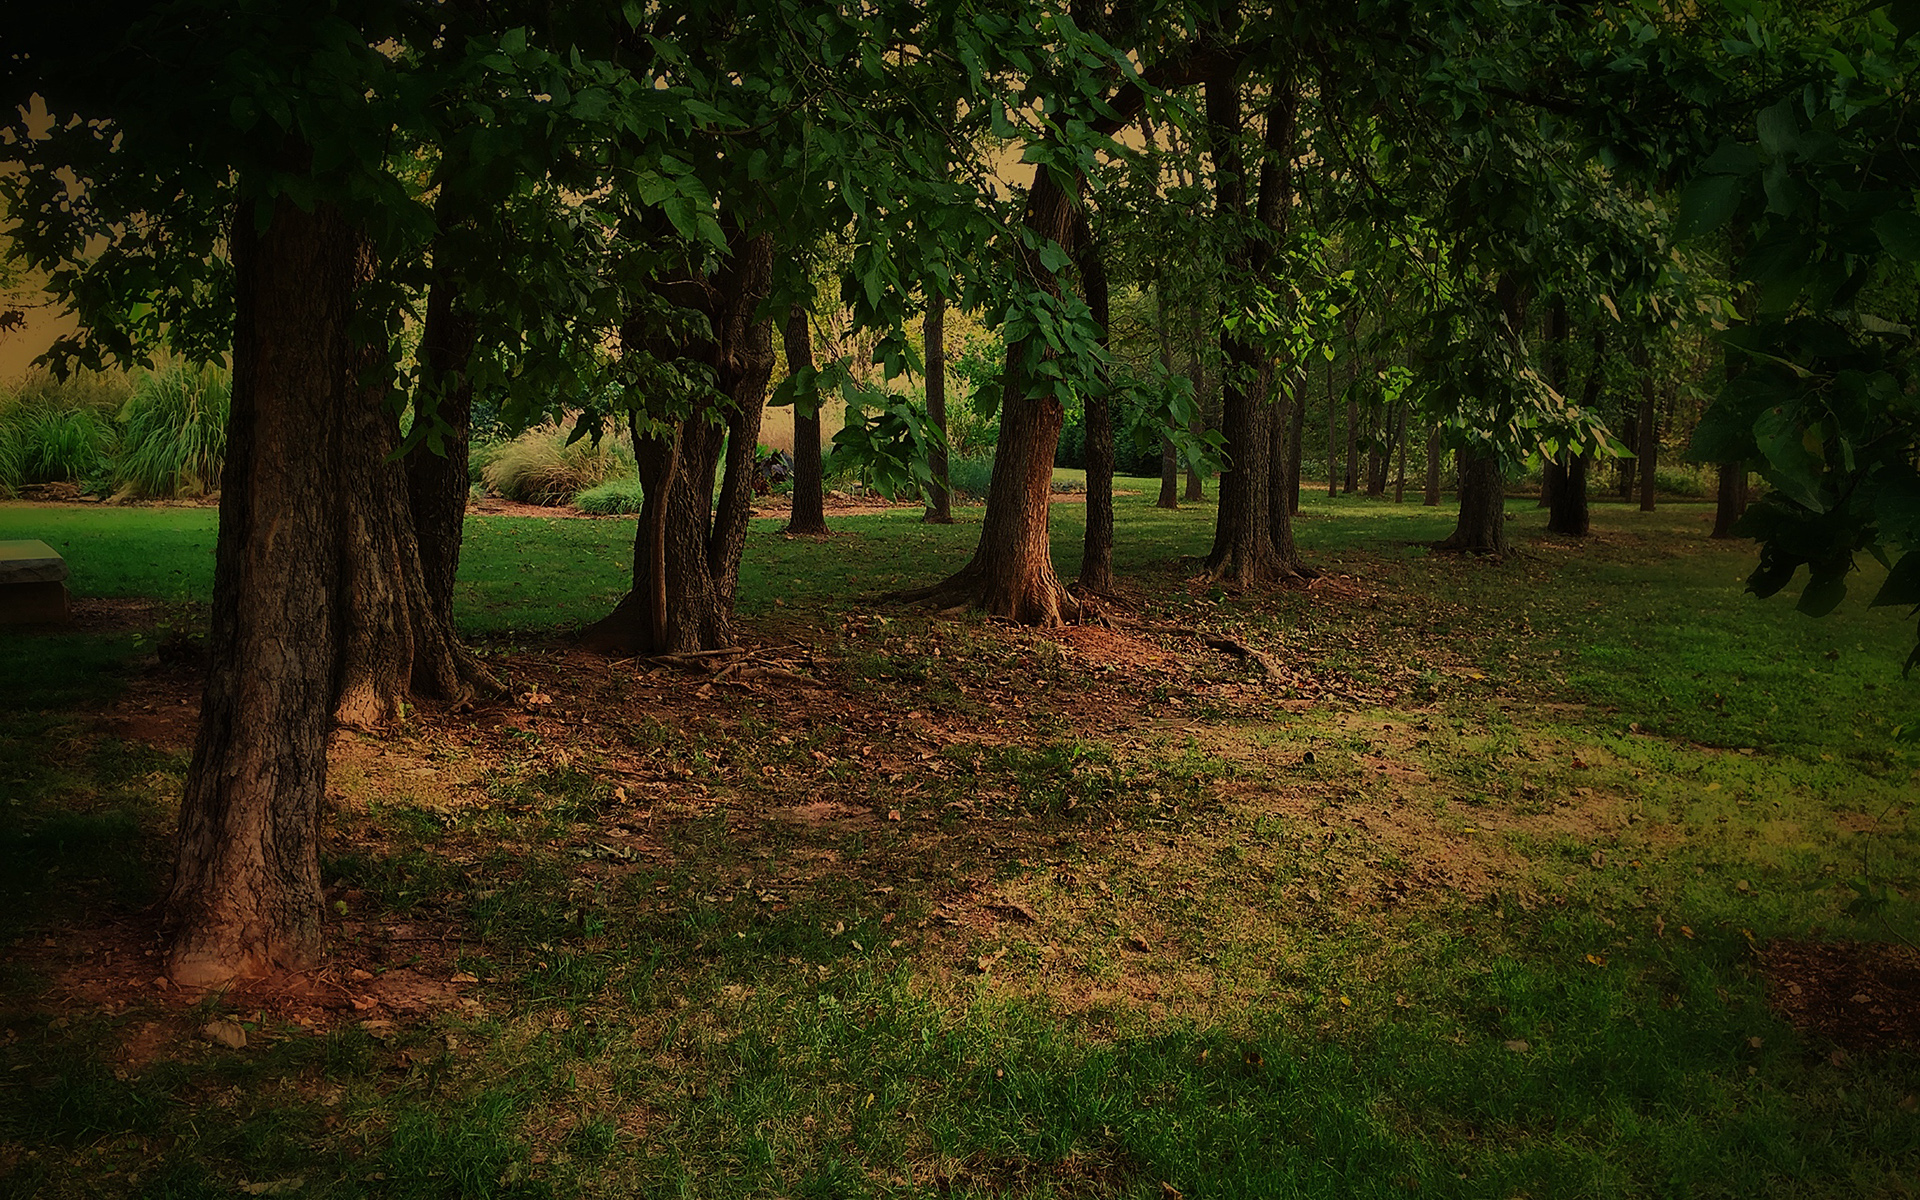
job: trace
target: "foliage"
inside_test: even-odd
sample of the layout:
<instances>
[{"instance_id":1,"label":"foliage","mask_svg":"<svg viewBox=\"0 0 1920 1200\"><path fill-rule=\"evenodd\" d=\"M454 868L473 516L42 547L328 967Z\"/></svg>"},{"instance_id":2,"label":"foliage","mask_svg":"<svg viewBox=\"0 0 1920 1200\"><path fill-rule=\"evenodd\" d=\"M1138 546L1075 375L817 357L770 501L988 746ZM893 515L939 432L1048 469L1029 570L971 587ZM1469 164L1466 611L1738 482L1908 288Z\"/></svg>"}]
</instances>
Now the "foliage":
<instances>
[{"instance_id":1,"label":"foliage","mask_svg":"<svg viewBox=\"0 0 1920 1200\"><path fill-rule=\"evenodd\" d=\"M640 513L645 498L638 478L621 478L606 481L581 491L573 497L573 505L589 515L602 516Z\"/></svg>"},{"instance_id":2,"label":"foliage","mask_svg":"<svg viewBox=\"0 0 1920 1200\"><path fill-rule=\"evenodd\" d=\"M157 372L142 372L119 417L122 428L109 475L115 492L135 497L190 497L217 492L225 459L232 379L218 367L193 367L173 362Z\"/></svg>"},{"instance_id":3,"label":"foliage","mask_svg":"<svg viewBox=\"0 0 1920 1200\"><path fill-rule=\"evenodd\" d=\"M609 435L596 440L584 437L569 441L567 432L556 424L545 424L529 430L492 453L481 474L490 493L523 503L553 506L570 504L580 493L607 482L637 474L632 452L619 435Z\"/></svg>"}]
</instances>

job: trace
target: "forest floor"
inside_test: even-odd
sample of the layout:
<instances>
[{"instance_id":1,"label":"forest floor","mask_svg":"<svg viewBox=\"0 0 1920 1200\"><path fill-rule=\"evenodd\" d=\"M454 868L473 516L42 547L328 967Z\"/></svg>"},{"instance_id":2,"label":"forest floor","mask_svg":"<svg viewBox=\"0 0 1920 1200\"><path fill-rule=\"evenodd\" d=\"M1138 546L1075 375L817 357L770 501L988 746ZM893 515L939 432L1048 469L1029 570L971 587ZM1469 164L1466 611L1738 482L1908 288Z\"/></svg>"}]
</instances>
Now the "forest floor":
<instances>
[{"instance_id":1,"label":"forest floor","mask_svg":"<svg viewBox=\"0 0 1920 1200\"><path fill-rule=\"evenodd\" d=\"M1707 542L1701 506L1597 507L1593 539L1550 538L1530 505L1511 506L1521 554L1498 564L1428 554L1444 512L1311 497L1299 532L1319 578L1289 591L1234 594L1195 579L1213 511L1122 502L1117 591L1102 623L1038 631L887 606L882 593L963 563L979 526L926 527L913 511L837 515L830 539L790 539L757 521L742 578L742 653L714 675L582 655L563 636L619 597L626 524L478 515L470 523L462 613L512 694L462 714L426 710L385 736L337 736L325 820L329 955L310 973L188 995L160 979L153 917L198 705L197 628L210 568L211 513L0 506L0 533L61 543L83 594L73 628L7 638L0 670L0 1191L43 1196L1913 1196L1920 1173L1920 759L1895 733L1920 718L1920 684L1900 677L1912 623L1855 602L1822 622L1740 594L1752 547ZM1065 572L1077 558L1079 509L1062 505L1055 550ZM1212 647L1227 641L1264 652L1275 669Z\"/></svg>"}]
</instances>

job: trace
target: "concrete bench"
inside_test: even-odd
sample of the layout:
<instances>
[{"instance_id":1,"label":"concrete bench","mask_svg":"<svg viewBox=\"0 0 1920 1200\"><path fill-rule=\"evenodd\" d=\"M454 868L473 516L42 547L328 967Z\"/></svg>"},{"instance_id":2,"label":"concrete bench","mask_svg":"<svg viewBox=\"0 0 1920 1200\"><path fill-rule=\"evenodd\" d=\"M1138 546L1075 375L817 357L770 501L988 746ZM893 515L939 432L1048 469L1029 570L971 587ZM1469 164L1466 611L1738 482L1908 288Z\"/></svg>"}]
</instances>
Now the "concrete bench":
<instances>
[{"instance_id":1,"label":"concrete bench","mask_svg":"<svg viewBox=\"0 0 1920 1200\"><path fill-rule=\"evenodd\" d=\"M34 540L0 541L0 624L63 622L71 618L69 595L65 583L69 573L63 558L45 542Z\"/></svg>"}]
</instances>

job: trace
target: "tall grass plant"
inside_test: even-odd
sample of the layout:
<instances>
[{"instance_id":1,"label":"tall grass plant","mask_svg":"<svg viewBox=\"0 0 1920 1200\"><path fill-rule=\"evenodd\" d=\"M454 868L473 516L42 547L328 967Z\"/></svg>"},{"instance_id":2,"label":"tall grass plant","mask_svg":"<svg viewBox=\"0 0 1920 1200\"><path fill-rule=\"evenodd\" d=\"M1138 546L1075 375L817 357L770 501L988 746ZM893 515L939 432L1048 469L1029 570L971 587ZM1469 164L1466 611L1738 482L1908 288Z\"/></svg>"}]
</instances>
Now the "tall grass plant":
<instances>
[{"instance_id":1,"label":"tall grass plant","mask_svg":"<svg viewBox=\"0 0 1920 1200\"><path fill-rule=\"evenodd\" d=\"M232 378L223 370L172 365L156 373L143 374L119 414L122 431L112 463L111 485L116 495L136 498L201 496L217 491L224 464Z\"/></svg>"},{"instance_id":2,"label":"tall grass plant","mask_svg":"<svg viewBox=\"0 0 1920 1200\"><path fill-rule=\"evenodd\" d=\"M531 429L496 449L480 471L488 492L521 503L551 506L568 505L581 493L612 480L637 476L637 468L631 448L621 435L606 436L595 442L585 437L568 445L566 430L552 423Z\"/></svg>"}]
</instances>

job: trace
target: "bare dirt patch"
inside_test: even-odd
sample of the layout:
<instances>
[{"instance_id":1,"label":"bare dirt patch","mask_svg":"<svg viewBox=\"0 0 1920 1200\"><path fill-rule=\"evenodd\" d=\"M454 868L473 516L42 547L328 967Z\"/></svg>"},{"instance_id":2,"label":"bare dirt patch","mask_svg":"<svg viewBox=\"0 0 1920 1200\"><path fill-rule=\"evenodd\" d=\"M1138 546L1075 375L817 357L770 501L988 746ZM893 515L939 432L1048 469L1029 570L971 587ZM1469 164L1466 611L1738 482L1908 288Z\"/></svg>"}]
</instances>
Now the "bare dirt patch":
<instances>
[{"instance_id":1,"label":"bare dirt patch","mask_svg":"<svg viewBox=\"0 0 1920 1200\"><path fill-rule=\"evenodd\" d=\"M1761 956L1768 981L1769 1001L1776 1012L1802 1032L1824 1038L1846 1050L1863 1051L1920 1043L1920 951L1905 946L1844 941L1822 942L1781 939L1768 944Z\"/></svg>"}]
</instances>

